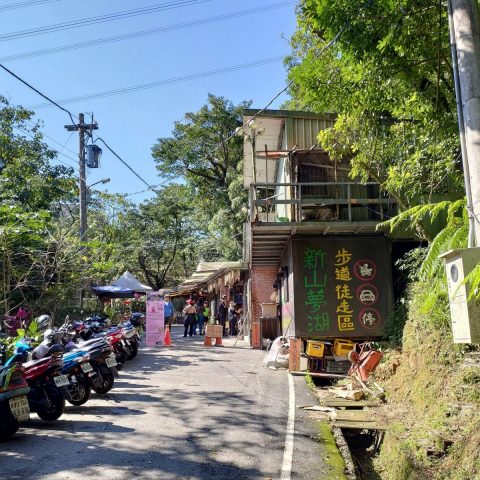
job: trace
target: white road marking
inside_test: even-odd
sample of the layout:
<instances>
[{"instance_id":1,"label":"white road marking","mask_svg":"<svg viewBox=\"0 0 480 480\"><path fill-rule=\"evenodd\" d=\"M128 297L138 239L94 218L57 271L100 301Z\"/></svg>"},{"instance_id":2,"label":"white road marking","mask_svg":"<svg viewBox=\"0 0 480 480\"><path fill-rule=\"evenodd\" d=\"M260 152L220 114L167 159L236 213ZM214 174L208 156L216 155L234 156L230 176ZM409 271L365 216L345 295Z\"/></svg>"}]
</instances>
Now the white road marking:
<instances>
[{"instance_id":1,"label":"white road marking","mask_svg":"<svg viewBox=\"0 0 480 480\"><path fill-rule=\"evenodd\" d=\"M295 418L295 396L293 376L288 373L289 393L289 403L287 424L286 431L284 453L281 470L280 480L291 480L291 474L293 455L294 430Z\"/></svg>"}]
</instances>

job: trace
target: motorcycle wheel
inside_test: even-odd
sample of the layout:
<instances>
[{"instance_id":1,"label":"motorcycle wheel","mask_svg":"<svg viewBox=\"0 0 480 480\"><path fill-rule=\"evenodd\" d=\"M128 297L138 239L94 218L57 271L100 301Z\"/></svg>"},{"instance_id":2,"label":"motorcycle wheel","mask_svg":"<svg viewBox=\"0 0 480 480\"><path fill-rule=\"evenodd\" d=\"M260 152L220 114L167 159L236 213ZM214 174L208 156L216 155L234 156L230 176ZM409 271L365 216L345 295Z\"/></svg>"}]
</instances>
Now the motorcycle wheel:
<instances>
[{"instance_id":1,"label":"motorcycle wheel","mask_svg":"<svg viewBox=\"0 0 480 480\"><path fill-rule=\"evenodd\" d=\"M3 441L7 440L11 437L17 432L19 428L19 424L17 420L13 416L10 410L9 406L8 401L0 403L0 441Z\"/></svg>"},{"instance_id":2,"label":"motorcycle wheel","mask_svg":"<svg viewBox=\"0 0 480 480\"><path fill-rule=\"evenodd\" d=\"M38 407L36 412L40 419L47 421L54 421L58 419L63 413L65 408L65 398L58 396L50 397L50 405L42 405Z\"/></svg>"},{"instance_id":3,"label":"motorcycle wheel","mask_svg":"<svg viewBox=\"0 0 480 480\"><path fill-rule=\"evenodd\" d=\"M114 382L114 377L113 375L109 370L107 374L107 372L102 372L101 375L102 379L98 382L95 383L91 382L91 386L94 391L99 394L105 394L109 391L110 391L113 386Z\"/></svg>"},{"instance_id":4,"label":"motorcycle wheel","mask_svg":"<svg viewBox=\"0 0 480 480\"><path fill-rule=\"evenodd\" d=\"M75 406L80 406L84 404L89 400L91 393L91 387L89 383L78 383L75 393L70 392L71 398L66 400L71 404Z\"/></svg>"},{"instance_id":5,"label":"motorcycle wheel","mask_svg":"<svg viewBox=\"0 0 480 480\"><path fill-rule=\"evenodd\" d=\"M136 356L138 353L138 344L135 342L133 342L130 346L131 353L127 358L127 360L131 360L136 357Z\"/></svg>"}]
</instances>

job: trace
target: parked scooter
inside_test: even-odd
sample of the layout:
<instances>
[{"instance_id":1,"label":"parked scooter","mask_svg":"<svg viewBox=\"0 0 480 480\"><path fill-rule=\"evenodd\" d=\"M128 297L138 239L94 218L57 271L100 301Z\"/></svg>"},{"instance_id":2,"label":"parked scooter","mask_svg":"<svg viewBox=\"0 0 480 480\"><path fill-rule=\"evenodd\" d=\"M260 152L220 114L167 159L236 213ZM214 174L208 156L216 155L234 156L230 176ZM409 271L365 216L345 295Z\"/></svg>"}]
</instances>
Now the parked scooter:
<instances>
[{"instance_id":1,"label":"parked scooter","mask_svg":"<svg viewBox=\"0 0 480 480\"><path fill-rule=\"evenodd\" d=\"M23 377L24 368L17 363L9 366L0 367L0 440L6 440L15 434L19 428L19 422L28 420L30 412L27 396L30 390L27 383Z\"/></svg>"},{"instance_id":2,"label":"parked scooter","mask_svg":"<svg viewBox=\"0 0 480 480\"><path fill-rule=\"evenodd\" d=\"M24 370L24 377L30 388L28 395L28 402L31 411L36 413L42 420L51 421L58 419L63 413L65 406L65 400L59 388L69 384L68 376L61 374L61 369L63 365L63 347L60 345L54 345L49 349L47 357L37 360L28 361L23 364ZM17 353L8 360L7 364L25 361L28 359L29 346L17 347Z\"/></svg>"}]
</instances>

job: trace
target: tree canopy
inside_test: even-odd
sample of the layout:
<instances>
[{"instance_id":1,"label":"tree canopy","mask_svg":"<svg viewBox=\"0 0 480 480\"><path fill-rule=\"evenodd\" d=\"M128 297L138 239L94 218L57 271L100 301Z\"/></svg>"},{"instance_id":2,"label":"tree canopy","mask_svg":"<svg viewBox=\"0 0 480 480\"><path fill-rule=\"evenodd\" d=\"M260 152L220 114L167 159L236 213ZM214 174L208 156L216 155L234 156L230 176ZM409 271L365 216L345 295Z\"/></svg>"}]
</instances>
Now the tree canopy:
<instances>
[{"instance_id":1,"label":"tree canopy","mask_svg":"<svg viewBox=\"0 0 480 480\"><path fill-rule=\"evenodd\" d=\"M335 159L352 158L352 174L358 178L375 180L405 208L416 204L435 200L439 194L463 195L455 103L450 57L447 10L442 3L425 0L382 0L360 4L346 0L332 2L321 0L304 0L298 10L298 28L292 40L293 53L287 60L290 78L293 82L289 106L321 112L334 112L339 115L334 127L321 133L319 137L321 143ZM341 35L331 48L320 52L343 28Z\"/></svg>"}]
</instances>

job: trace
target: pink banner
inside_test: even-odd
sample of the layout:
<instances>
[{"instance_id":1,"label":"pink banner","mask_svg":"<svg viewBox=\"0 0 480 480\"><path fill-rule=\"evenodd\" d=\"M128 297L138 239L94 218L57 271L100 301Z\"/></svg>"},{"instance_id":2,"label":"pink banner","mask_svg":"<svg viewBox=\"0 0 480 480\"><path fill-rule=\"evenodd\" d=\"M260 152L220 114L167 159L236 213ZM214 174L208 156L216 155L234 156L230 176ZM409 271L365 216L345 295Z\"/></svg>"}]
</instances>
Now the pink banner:
<instances>
[{"instance_id":1,"label":"pink banner","mask_svg":"<svg viewBox=\"0 0 480 480\"><path fill-rule=\"evenodd\" d=\"M146 306L146 343L147 347L152 347L164 345L164 298L163 291L158 292L147 292L146 295L147 299Z\"/></svg>"}]
</instances>

